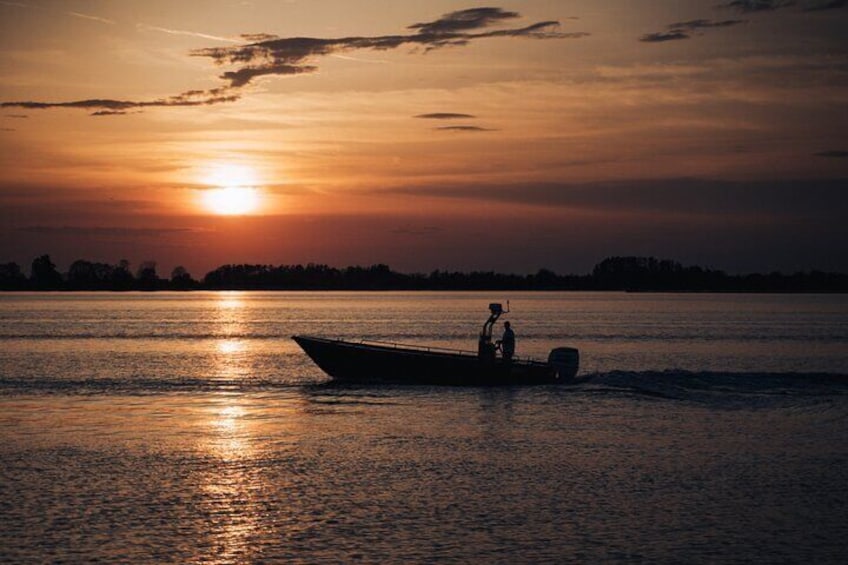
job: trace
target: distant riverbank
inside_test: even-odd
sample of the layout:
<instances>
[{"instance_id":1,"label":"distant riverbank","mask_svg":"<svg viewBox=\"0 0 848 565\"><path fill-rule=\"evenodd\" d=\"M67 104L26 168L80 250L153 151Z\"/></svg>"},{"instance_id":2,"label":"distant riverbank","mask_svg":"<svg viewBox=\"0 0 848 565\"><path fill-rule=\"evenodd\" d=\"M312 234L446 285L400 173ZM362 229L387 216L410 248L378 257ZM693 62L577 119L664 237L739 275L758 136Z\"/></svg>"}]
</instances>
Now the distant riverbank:
<instances>
[{"instance_id":1,"label":"distant riverbank","mask_svg":"<svg viewBox=\"0 0 848 565\"><path fill-rule=\"evenodd\" d=\"M16 263L0 263L0 291L135 291L246 290L359 290L486 291L570 291L691 292L795 293L848 293L848 274L813 271L785 274L781 273L730 275L722 271L696 266L684 266L675 261L644 257L610 257L597 264L591 273L583 275L561 275L546 269L525 275L496 273L492 271L455 272L436 270L429 273L400 273L383 264L337 268L322 264L288 265L232 264L219 267L198 280L181 267L176 267L169 278L160 277L153 261L145 261L133 273L127 260L114 265L84 260L74 261L66 273L60 273L47 254L34 259L28 276Z\"/></svg>"}]
</instances>

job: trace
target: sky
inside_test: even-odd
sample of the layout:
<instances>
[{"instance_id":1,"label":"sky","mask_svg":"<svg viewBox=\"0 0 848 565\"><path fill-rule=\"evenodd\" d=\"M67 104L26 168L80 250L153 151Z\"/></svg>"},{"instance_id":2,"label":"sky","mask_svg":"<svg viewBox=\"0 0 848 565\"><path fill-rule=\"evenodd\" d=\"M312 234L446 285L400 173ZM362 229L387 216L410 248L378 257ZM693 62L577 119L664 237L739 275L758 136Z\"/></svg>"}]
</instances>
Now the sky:
<instances>
[{"instance_id":1,"label":"sky","mask_svg":"<svg viewBox=\"0 0 848 565\"><path fill-rule=\"evenodd\" d=\"M737 273L810 270L848 271L848 0L537 0L476 3L447 0L190 0L0 0L0 262L15 261L27 271L34 258L47 252L62 271L77 259L110 263L156 261L160 277L182 265L196 278L229 263L363 265L383 263L398 271L481 270L525 274L543 268L582 275L607 256L650 255Z\"/></svg>"}]
</instances>

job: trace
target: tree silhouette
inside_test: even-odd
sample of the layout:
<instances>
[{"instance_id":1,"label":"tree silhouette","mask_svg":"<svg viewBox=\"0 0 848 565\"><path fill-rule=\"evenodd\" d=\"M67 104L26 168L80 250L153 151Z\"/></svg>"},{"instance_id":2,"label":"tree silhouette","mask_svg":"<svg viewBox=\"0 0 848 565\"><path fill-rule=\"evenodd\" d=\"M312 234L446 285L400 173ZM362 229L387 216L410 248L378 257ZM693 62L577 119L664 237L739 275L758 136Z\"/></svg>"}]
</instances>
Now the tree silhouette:
<instances>
[{"instance_id":1,"label":"tree silhouette","mask_svg":"<svg viewBox=\"0 0 848 565\"><path fill-rule=\"evenodd\" d=\"M25 276L22 272L19 265L13 262L7 262L9 263L0 264L0 289L7 290L24 290L27 286L27 280Z\"/></svg>"},{"instance_id":2,"label":"tree silhouette","mask_svg":"<svg viewBox=\"0 0 848 565\"><path fill-rule=\"evenodd\" d=\"M159 282L158 276L156 272L156 262L151 260L145 260L140 266L137 273L137 288L141 290L156 290Z\"/></svg>"},{"instance_id":3,"label":"tree silhouette","mask_svg":"<svg viewBox=\"0 0 848 565\"><path fill-rule=\"evenodd\" d=\"M78 260L70 265L67 278L69 288L76 289L96 290L111 289L113 284L113 278L115 267L109 264L94 262L83 260Z\"/></svg>"},{"instance_id":4,"label":"tree silhouette","mask_svg":"<svg viewBox=\"0 0 848 565\"><path fill-rule=\"evenodd\" d=\"M675 261L650 257L609 257L597 264L591 274L562 276L543 268L529 275L504 274L491 271L453 272L436 270L428 274L406 274L392 271L388 265L352 266L341 269L322 264L292 265L224 265L206 274L202 282L195 281L183 266L174 267L170 279L159 279L156 270L156 261L142 261L135 278L130 271L130 262L124 259L117 266L80 259L71 264L65 281L47 254L33 259L31 275L28 281L16 263L0 264L0 290L162 290L166 289L183 290L200 289L225 290L599 290L655 292L703 291L721 292L848 292L848 274L813 271L786 275L776 272L765 274L729 275L722 271L693 266L686 267Z\"/></svg>"},{"instance_id":5,"label":"tree silhouette","mask_svg":"<svg viewBox=\"0 0 848 565\"><path fill-rule=\"evenodd\" d=\"M177 266L172 271L170 281L171 288L178 290L185 290L193 288L196 286L196 281L193 280L189 272L182 266Z\"/></svg>"},{"instance_id":6,"label":"tree silhouette","mask_svg":"<svg viewBox=\"0 0 848 565\"><path fill-rule=\"evenodd\" d=\"M31 270L31 283L35 289L44 290L54 290L61 289L63 285L63 280L55 265L51 260L49 255L45 254L33 260Z\"/></svg>"}]
</instances>

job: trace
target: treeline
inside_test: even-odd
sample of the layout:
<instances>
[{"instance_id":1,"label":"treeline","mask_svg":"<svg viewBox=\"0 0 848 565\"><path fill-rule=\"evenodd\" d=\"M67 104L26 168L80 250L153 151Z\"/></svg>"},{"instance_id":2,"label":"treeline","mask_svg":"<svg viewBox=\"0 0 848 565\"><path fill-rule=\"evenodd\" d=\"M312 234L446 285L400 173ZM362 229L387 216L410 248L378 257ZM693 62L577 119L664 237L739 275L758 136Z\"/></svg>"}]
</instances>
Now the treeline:
<instances>
[{"instance_id":1,"label":"treeline","mask_svg":"<svg viewBox=\"0 0 848 565\"><path fill-rule=\"evenodd\" d=\"M816 271L800 272L788 275L776 272L768 274L729 275L722 271L693 266L686 267L675 261L644 257L610 257L597 264L589 275L560 275L546 269L527 275L503 274L490 271L465 273L436 270L428 274L406 274L393 271L386 265L379 264L368 267L353 266L340 269L321 264L295 265L224 265L206 274L202 280L196 280L181 266L175 267L168 279L158 275L155 261L145 261L133 272L128 261L122 260L117 265L81 260L72 263L67 273L60 273L48 255L42 255L32 262L29 276L15 263L0 264L0 290L109 290L113 291L198 290L585 290L652 292L848 292L848 274Z\"/></svg>"}]
</instances>

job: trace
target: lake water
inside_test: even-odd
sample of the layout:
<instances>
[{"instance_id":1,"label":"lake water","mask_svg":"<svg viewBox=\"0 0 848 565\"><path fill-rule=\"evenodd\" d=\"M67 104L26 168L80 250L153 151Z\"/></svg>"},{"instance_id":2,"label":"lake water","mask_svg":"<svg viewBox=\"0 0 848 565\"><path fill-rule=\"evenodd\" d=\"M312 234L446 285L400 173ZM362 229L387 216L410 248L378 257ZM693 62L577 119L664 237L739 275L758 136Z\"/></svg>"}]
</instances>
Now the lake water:
<instances>
[{"instance_id":1,"label":"lake water","mask_svg":"<svg viewBox=\"0 0 848 565\"><path fill-rule=\"evenodd\" d=\"M582 563L604 561L715 563L780 562L842 563L848 553L848 296L570 293L388 293L229 292L132 294L0 294L0 561L14 563L74 562L221 563L325 562ZM576 385L511 388L366 387L334 386L288 337L301 333L473 349L489 303L510 301L519 354L543 358L553 346L570 345L580 348L582 382Z\"/></svg>"}]
</instances>

